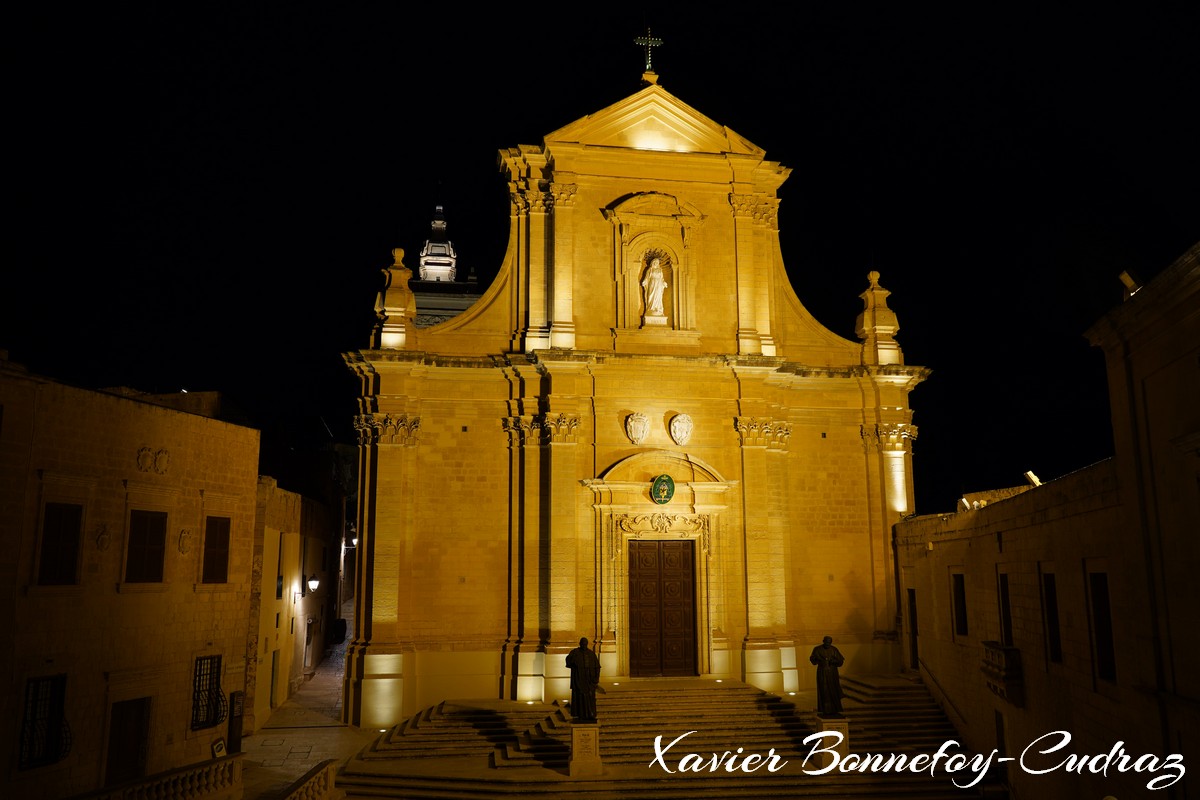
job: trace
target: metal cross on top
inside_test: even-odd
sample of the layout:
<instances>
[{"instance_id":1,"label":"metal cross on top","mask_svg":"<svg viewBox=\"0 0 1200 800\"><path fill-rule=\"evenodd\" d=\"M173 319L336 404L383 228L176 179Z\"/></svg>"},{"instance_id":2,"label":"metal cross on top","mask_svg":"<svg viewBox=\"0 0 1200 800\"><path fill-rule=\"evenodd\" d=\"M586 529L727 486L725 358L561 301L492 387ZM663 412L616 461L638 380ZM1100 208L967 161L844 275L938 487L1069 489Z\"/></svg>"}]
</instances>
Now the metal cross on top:
<instances>
[{"instance_id":1,"label":"metal cross on top","mask_svg":"<svg viewBox=\"0 0 1200 800\"><path fill-rule=\"evenodd\" d=\"M646 54L645 69L652 72L652 48L663 45L662 40L651 36L649 26L646 35L635 38L635 44L645 47Z\"/></svg>"}]
</instances>

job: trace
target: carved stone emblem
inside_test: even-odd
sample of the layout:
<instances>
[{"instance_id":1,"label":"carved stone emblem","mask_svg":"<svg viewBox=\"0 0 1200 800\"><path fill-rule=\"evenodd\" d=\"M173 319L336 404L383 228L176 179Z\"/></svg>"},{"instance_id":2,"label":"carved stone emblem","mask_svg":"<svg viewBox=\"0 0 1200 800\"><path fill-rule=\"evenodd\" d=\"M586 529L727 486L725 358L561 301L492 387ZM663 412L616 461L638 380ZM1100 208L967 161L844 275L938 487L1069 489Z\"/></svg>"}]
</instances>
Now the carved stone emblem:
<instances>
[{"instance_id":1,"label":"carved stone emblem","mask_svg":"<svg viewBox=\"0 0 1200 800\"><path fill-rule=\"evenodd\" d=\"M669 431L672 439L677 445L682 446L686 445L690 439L693 431L693 420L688 414L678 414L671 419L669 425Z\"/></svg>"},{"instance_id":2,"label":"carved stone emblem","mask_svg":"<svg viewBox=\"0 0 1200 800\"><path fill-rule=\"evenodd\" d=\"M143 472L155 472L159 474L166 474L170 461L170 453L164 448L156 451L149 447L144 446L139 449L137 455L137 468Z\"/></svg>"},{"instance_id":3,"label":"carved stone emblem","mask_svg":"<svg viewBox=\"0 0 1200 800\"><path fill-rule=\"evenodd\" d=\"M649 419L644 413L636 412L627 416L625 420L625 428L627 436L633 444L637 445L644 441L649 432Z\"/></svg>"},{"instance_id":4,"label":"carved stone emblem","mask_svg":"<svg viewBox=\"0 0 1200 800\"><path fill-rule=\"evenodd\" d=\"M666 474L658 476L653 480L651 490L651 498L656 504L663 505L670 502L673 497L675 486L672 478Z\"/></svg>"}]
</instances>

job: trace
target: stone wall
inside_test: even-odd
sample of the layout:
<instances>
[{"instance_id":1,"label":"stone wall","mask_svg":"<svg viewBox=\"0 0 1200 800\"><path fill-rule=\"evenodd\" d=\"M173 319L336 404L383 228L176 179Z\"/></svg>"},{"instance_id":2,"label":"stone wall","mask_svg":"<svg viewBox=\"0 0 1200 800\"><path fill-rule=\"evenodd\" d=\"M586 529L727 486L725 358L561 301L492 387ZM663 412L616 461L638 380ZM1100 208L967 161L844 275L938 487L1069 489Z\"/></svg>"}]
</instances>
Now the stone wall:
<instances>
[{"instance_id":1,"label":"stone wall","mask_svg":"<svg viewBox=\"0 0 1200 800\"><path fill-rule=\"evenodd\" d=\"M54 730L69 730L69 742L59 742L48 764L21 769L17 758L7 759L0 782L18 795L45 794L63 796L99 787L105 781L109 751L144 750L144 774L162 772L211 758L213 741L227 736L227 717L214 726L192 731L194 674L198 657L221 657L220 694L244 690L259 440L258 431L128 398L85 390L26 375L7 363L0 384L6 510L2 569L14 590L6 648L13 656L4 697L12 722L0 731L0 752L18 753L26 729L26 693L30 680L65 674L64 725L52 724ZM81 506L82 518L75 576L47 586L40 573L46 503ZM128 581L131 512L143 510L166 513L161 580ZM203 582L206 518L229 518L228 570L225 582ZM114 703L149 697L148 739L143 743L109 728Z\"/></svg>"}]
</instances>

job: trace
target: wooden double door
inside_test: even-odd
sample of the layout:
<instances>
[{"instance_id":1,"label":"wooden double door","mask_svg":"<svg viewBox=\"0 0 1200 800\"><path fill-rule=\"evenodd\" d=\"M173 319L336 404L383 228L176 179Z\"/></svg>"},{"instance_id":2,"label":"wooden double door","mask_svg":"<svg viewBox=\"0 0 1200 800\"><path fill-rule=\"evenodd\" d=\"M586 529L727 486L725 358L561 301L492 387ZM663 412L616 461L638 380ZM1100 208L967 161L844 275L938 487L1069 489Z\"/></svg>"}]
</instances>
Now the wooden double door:
<instances>
[{"instance_id":1,"label":"wooden double door","mask_svg":"<svg viewBox=\"0 0 1200 800\"><path fill-rule=\"evenodd\" d=\"M680 676L697 675L694 541L688 540L673 540L665 541L631 540L628 547L629 559L630 677Z\"/></svg>"}]
</instances>

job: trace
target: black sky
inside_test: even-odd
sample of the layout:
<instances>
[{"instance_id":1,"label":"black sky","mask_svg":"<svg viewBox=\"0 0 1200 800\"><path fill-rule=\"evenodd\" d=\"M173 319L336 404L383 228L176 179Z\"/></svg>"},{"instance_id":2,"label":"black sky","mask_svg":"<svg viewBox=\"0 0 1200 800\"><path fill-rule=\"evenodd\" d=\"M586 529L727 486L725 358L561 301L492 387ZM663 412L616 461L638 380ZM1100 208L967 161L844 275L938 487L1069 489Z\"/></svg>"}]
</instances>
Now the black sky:
<instances>
[{"instance_id":1,"label":"black sky","mask_svg":"<svg viewBox=\"0 0 1200 800\"><path fill-rule=\"evenodd\" d=\"M243 405L276 438L349 431L355 389L339 353L367 345L380 272L397 245L416 255L436 203L443 203L461 263L489 282L507 245L507 196L496 162L497 150L527 143L639 90L643 55L632 40L649 26L665 42L652 56L663 87L794 171L781 191L781 243L800 300L832 331L851 339L868 270L878 269L898 315L906 361L933 368L933 377L914 392L918 512L948 511L962 492L1019 484L1026 469L1050 479L1112 454L1103 360L1081 334L1122 298L1119 271L1154 276L1200 238L1198 15L1194 6L1129 4L1080 14L1005 6L939 8L827 4L776 11L734 8L728 20L683 21L675 6L647 4L636 18L568 19L541 7L500 7L484 13L448 2L418 17L408 4L217 4L110 5L79 12L49 7L12 18L9 68L13 247L0 307L0 347L36 372L89 387L125 385L148 391L219 389Z\"/></svg>"}]
</instances>

